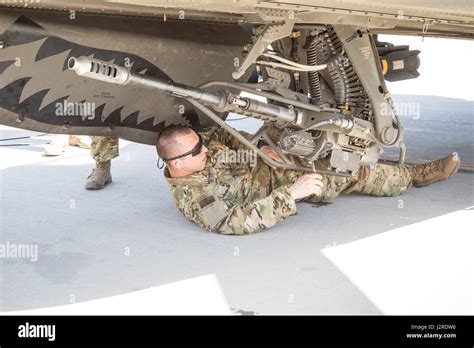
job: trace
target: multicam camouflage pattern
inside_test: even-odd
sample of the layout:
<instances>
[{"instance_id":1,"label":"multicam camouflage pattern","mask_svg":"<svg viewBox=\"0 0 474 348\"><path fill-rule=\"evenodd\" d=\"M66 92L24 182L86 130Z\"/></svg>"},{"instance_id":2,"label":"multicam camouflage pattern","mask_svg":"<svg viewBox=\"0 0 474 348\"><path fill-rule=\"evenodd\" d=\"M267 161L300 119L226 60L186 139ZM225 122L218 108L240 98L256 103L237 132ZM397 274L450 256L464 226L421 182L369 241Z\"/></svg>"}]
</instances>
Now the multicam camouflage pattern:
<instances>
[{"instance_id":1,"label":"multicam camouflage pattern","mask_svg":"<svg viewBox=\"0 0 474 348\"><path fill-rule=\"evenodd\" d=\"M202 171L180 178L170 178L169 170L165 169L165 176L169 183L172 195L179 210L189 219L207 230L222 234L239 235L258 232L277 224L289 216L296 214L296 203L287 189L305 172L281 169L273 169L259 158L255 167L245 163L226 163L219 154L223 151L236 150L245 148L241 143L222 128L214 129L201 133L208 148L208 160L205 167ZM406 165L394 165L378 164L373 171L364 167L353 177L348 178L330 175L322 175L324 184L323 194L319 197L314 195L304 199L314 202L330 199L342 194L357 192L377 196L395 196L407 190L411 185L411 177ZM323 161L317 161L314 166L322 168L326 165ZM249 134L242 132L248 139Z\"/></svg>"},{"instance_id":2,"label":"multicam camouflage pattern","mask_svg":"<svg viewBox=\"0 0 474 348\"><path fill-rule=\"evenodd\" d=\"M118 138L98 136L91 136L92 141L91 146L91 155L97 163L107 162L119 156L119 151Z\"/></svg>"}]
</instances>

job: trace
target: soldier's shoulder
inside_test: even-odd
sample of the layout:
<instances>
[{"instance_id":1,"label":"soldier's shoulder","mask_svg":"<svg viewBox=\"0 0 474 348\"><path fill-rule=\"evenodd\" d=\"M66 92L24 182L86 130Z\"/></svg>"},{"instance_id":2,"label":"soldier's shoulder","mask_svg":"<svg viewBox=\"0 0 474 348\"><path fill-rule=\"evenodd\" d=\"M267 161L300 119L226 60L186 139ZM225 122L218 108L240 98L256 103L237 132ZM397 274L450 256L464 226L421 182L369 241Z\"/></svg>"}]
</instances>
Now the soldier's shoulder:
<instances>
[{"instance_id":1,"label":"soldier's shoulder","mask_svg":"<svg viewBox=\"0 0 474 348\"><path fill-rule=\"evenodd\" d=\"M216 127L211 127L205 128L201 130L198 132L202 137L204 141L205 142L209 142L211 138L214 134L217 134L221 131L219 130L224 128L220 127L214 126Z\"/></svg>"},{"instance_id":2,"label":"soldier's shoulder","mask_svg":"<svg viewBox=\"0 0 474 348\"><path fill-rule=\"evenodd\" d=\"M204 182L200 183L193 182L191 183L187 182L180 185L171 185L170 189L174 198L177 200L189 201L189 202L198 200L203 197L209 195L209 192L212 192L212 190L209 186L208 182Z\"/></svg>"}]
</instances>

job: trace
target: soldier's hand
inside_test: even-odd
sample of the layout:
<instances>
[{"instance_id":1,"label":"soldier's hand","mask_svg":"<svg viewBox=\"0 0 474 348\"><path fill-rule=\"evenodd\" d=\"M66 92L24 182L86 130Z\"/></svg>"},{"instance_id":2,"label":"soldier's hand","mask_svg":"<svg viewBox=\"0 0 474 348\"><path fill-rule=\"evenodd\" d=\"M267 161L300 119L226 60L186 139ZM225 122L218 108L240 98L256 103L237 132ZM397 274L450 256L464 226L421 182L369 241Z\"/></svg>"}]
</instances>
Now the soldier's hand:
<instances>
[{"instance_id":1,"label":"soldier's hand","mask_svg":"<svg viewBox=\"0 0 474 348\"><path fill-rule=\"evenodd\" d=\"M283 161L282 159L274 149L269 146L265 145L259 149L271 158L278 162L283 163ZM276 169L276 167L272 166L273 169Z\"/></svg>"},{"instance_id":2,"label":"soldier's hand","mask_svg":"<svg viewBox=\"0 0 474 348\"><path fill-rule=\"evenodd\" d=\"M290 193L295 200L301 199L309 196L314 194L318 196L322 194L323 187L324 185L322 181L322 175L315 173L306 174L297 179L295 183L289 188Z\"/></svg>"}]
</instances>

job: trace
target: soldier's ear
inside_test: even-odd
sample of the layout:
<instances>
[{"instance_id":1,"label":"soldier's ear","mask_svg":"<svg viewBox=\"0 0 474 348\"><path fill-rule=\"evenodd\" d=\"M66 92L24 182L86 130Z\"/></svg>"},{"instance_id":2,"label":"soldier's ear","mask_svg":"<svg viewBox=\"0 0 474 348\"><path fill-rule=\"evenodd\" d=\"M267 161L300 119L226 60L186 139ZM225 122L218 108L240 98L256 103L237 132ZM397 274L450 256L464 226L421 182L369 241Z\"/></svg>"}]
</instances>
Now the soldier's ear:
<instances>
[{"instance_id":1,"label":"soldier's ear","mask_svg":"<svg viewBox=\"0 0 474 348\"><path fill-rule=\"evenodd\" d=\"M181 161L178 159L174 161L174 166L178 168L181 168Z\"/></svg>"}]
</instances>

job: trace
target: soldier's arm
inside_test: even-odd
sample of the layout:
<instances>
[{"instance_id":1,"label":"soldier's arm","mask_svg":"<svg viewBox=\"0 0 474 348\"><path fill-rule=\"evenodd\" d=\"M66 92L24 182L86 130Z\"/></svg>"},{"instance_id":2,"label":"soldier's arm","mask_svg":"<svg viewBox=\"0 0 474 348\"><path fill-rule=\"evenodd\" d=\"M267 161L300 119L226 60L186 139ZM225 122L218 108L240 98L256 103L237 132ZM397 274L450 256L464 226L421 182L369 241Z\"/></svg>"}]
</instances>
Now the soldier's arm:
<instances>
[{"instance_id":1,"label":"soldier's arm","mask_svg":"<svg viewBox=\"0 0 474 348\"><path fill-rule=\"evenodd\" d=\"M227 146L231 149L236 149L234 150L243 149L247 149L247 147L240 142L240 141L227 131L224 128L220 127L213 134L211 138L211 139L215 139L219 141ZM252 134L243 131L239 131L239 133L249 140L252 136Z\"/></svg>"},{"instance_id":2,"label":"soldier's arm","mask_svg":"<svg viewBox=\"0 0 474 348\"><path fill-rule=\"evenodd\" d=\"M267 197L260 199L251 203L235 206L230 209L226 218L214 231L218 233L239 235L259 232L276 225L281 222L289 216L296 214L296 203L288 189L289 185L285 185L274 190Z\"/></svg>"},{"instance_id":3,"label":"soldier's arm","mask_svg":"<svg viewBox=\"0 0 474 348\"><path fill-rule=\"evenodd\" d=\"M273 226L279 223L289 216L296 214L296 203L288 190L289 185L285 185L273 190L271 194L264 198L245 204L228 207L224 201L216 199L211 190L206 192L202 192L186 202L180 209L187 218L204 228L210 231L222 234L233 235L240 235L258 232Z\"/></svg>"}]
</instances>

